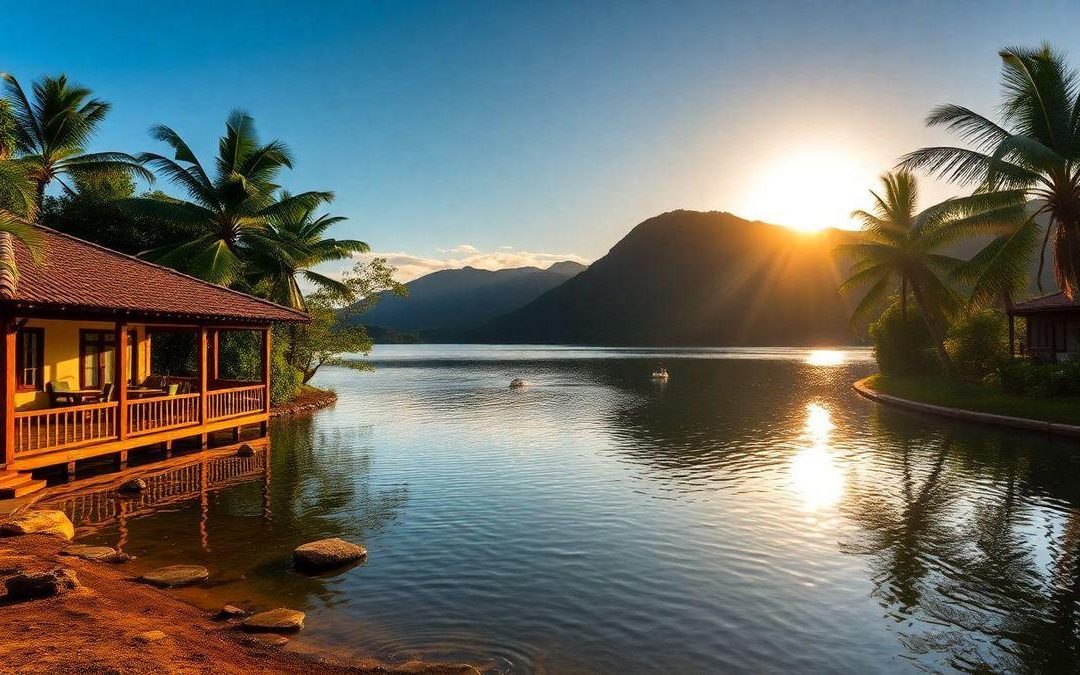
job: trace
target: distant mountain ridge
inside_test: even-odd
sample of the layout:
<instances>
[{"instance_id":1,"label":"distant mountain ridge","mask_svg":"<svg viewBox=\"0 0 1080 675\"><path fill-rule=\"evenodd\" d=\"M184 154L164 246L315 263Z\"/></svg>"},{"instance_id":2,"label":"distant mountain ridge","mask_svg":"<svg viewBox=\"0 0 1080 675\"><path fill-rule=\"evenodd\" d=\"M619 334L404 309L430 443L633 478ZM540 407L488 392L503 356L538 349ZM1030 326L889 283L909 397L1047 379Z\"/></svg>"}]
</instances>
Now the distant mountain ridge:
<instances>
[{"instance_id":1,"label":"distant mountain ridge","mask_svg":"<svg viewBox=\"0 0 1080 675\"><path fill-rule=\"evenodd\" d=\"M425 339L435 339L452 334L461 334L499 316L519 308L586 269L585 265L572 261L561 261L543 269L536 267L511 268L492 271L469 267L437 271L406 283L410 296L404 299L387 293L362 319L364 324L374 328L373 334L377 336L388 333L414 333Z\"/></svg>"},{"instance_id":2,"label":"distant mountain ridge","mask_svg":"<svg viewBox=\"0 0 1080 675\"><path fill-rule=\"evenodd\" d=\"M655 346L819 345L852 343L856 340L848 324L854 299L839 295L837 288L845 276L832 251L842 235L835 230L805 235L784 227L743 219L728 213L677 210L643 221L588 269L523 306L461 337L464 341Z\"/></svg>"}]
</instances>

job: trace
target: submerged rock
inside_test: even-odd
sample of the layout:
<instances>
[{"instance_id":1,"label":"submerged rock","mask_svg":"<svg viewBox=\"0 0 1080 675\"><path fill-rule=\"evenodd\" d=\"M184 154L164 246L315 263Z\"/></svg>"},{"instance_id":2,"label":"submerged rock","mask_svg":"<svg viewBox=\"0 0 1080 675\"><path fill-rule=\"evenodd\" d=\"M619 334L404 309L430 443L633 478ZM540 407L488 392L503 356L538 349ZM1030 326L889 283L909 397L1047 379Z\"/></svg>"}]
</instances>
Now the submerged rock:
<instances>
[{"instance_id":1,"label":"submerged rock","mask_svg":"<svg viewBox=\"0 0 1080 675\"><path fill-rule=\"evenodd\" d=\"M56 596L78 588L80 584L74 572L69 569L58 567L45 572L22 572L5 580L6 594L6 599L10 601L17 601L46 598Z\"/></svg>"},{"instance_id":2,"label":"submerged rock","mask_svg":"<svg viewBox=\"0 0 1080 675\"><path fill-rule=\"evenodd\" d=\"M205 581L209 575L208 570L204 567L196 565L172 565L148 572L139 577L139 580L152 585L165 588L189 585Z\"/></svg>"},{"instance_id":3,"label":"submerged rock","mask_svg":"<svg viewBox=\"0 0 1080 675\"><path fill-rule=\"evenodd\" d=\"M527 385L526 381L520 378L514 378L510 384L510 388L522 388Z\"/></svg>"},{"instance_id":4,"label":"submerged rock","mask_svg":"<svg viewBox=\"0 0 1080 675\"><path fill-rule=\"evenodd\" d=\"M250 445L244 442L237 450L237 456L242 457L249 457L254 456L255 452L254 448Z\"/></svg>"},{"instance_id":5,"label":"submerged rock","mask_svg":"<svg viewBox=\"0 0 1080 675\"><path fill-rule=\"evenodd\" d=\"M17 515L0 524L0 535L13 536L38 533L58 536L68 540L72 539L74 535L74 526L63 512L54 510L32 510Z\"/></svg>"},{"instance_id":6,"label":"submerged rock","mask_svg":"<svg viewBox=\"0 0 1080 675\"><path fill-rule=\"evenodd\" d=\"M329 538L303 544L295 549L293 555L296 566L306 571L321 571L336 568L365 558L367 553L364 547L345 541L339 538Z\"/></svg>"},{"instance_id":7,"label":"submerged rock","mask_svg":"<svg viewBox=\"0 0 1080 675\"><path fill-rule=\"evenodd\" d=\"M299 611L285 608L279 608L259 613L245 619L242 624L244 629L253 632L293 632L301 630L304 626L305 614Z\"/></svg>"},{"instance_id":8,"label":"submerged rock","mask_svg":"<svg viewBox=\"0 0 1080 675\"><path fill-rule=\"evenodd\" d=\"M98 562L119 563L124 563L131 560L132 556L107 546L95 546L80 544L76 544L67 547L60 551L60 555L72 556L87 560Z\"/></svg>"},{"instance_id":9,"label":"submerged rock","mask_svg":"<svg viewBox=\"0 0 1080 675\"><path fill-rule=\"evenodd\" d=\"M145 480L141 478L133 478L122 484L118 489L121 492L125 492L129 493L136 492L141 492L147 488L147 484Z\"/></svg>"},{"instance_id":10,"label":"submerged rock","mask_svg":"<svg viewBox=\"0 0 1080 675\"><path fill-rule=\"evenodd\" d=\"M264 634L258 634L251 637L248 639L252 642L259 645L277 647L283 646L289 642L288 638L280 635L269 633Z\"/></svg>"}]
</instances>

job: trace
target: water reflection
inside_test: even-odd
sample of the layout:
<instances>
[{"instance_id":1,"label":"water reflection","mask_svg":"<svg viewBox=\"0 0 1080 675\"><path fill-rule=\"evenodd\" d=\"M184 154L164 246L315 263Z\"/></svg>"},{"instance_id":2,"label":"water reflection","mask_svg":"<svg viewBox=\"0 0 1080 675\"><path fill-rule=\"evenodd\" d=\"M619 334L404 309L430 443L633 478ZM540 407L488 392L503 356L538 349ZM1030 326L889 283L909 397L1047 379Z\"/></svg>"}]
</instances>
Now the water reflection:
<instances>
[{"instance_id":1,"label":"water reflection","mask_svg":"<svg viewBox=\"0 0 1080 675\"><path fill-rule=\"evenodd\" d=\"M804 350L765 360L664 356L672 380L660 389L648 379L655 356L609 358L578 349L574 359L514 358L505 348L497 361L424 360L415 347L411 357L385 362L374 375L330 368L319 377L340 394L338 405L314 417L275 424L265 469L218 488L213 471L189 476L198 490L147 505L123 498L94 517L98 530L83 539L121 545L140 557L134 567L189 561L211 567L216 587L178 592L213 609L227 601L253 607L289 605L308 611L312 626L290 644L320 642L364 656L441 658L481 662L500 672L629 672L892 671L1073 671L1080 665L1080 459L1071 444L911 415L873 405L850 392L850 382L870 372L863 360L813 364ZM357 540L371 552L365 565L323 578L296 575L287 562L295 544L329 535ZM505 383L520 375L535 385L511 395Z\"/></svg>"},{"instance_id":2,"label":"water reflection","mask_svg":"<svg viewBox=\"0 0 1080 675\"><path fill-rule=\"evenodd\" d=\"M824 349L815 349L810 352L806 359L806 363L816 366L838 366L844 364L847 356L845 351Z\"/></svg>"},{"instance_id":3,"label":"water reflection","mask_svg":"<svg viewBox=\"0 0 1080 675\"><path fill-rule=\"evenodd\" d=\"M831 421L828 409L819 403L809 403L806 408L806 435L811 445L799 451L792 459L790 468L791 478L796 492L802 498L805 510L813 512L836 504L843 494L844 486L843 474L835 462L829 447L829 435L834 426Z\"/></svg>"}]
</instances>

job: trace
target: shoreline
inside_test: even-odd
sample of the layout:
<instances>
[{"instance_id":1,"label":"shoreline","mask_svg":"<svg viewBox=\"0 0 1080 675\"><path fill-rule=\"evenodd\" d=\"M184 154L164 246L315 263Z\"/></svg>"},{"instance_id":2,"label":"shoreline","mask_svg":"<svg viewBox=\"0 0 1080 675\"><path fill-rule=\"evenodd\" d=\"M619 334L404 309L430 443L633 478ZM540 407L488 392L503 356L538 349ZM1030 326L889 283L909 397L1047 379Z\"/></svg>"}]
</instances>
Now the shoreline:
<instances>
[{"instance_id":1,"label":"shoreline","mask_svg":"<svg viewBox=\"0 0 1080 675\"><path fill-rule=\"evenodd\" d=\"M313 386L305 385L300 394L293 400L283 404L271 407L269 414L271 419L312 413L335 404L337 400L337 395L334 391L321 389Z\"/></svg>"},{"instance_id":2,"label":"shoreline","mask_svg":"<svg viewBox=\"0 0 1080 675\"><path fill-rule=\"evenodd\" d=\"M1 672L79 673L90 672L149 673L165 672L226 673L270 672L309 675L331 673L382 674L479 674L472 665L433 663L414 660L396 664L364 659L344 660L295 651L241 630L238 621L216 618L166 591L135 581L122 564L91 561L59 554L69 543L61 537L39 533L0 538L0 577L10 576L14 570L37 572L61 567L76 574L80 587L53 597L10 603L0 594L0 631L6 638L0 642Z\"/></svg>"},{"instance_id":3,"label":"shoreline","mask_svg":"<svg viewBox=\"0 0 1080 675\"><path fill-rule=\"evenodd\" d=\"M1028 431L1045 433L1070 438L1080 438L1080 426L1021 417L997 414L931 404L884 393L873 388L869 382L876 376L870 376L854 382L851 386L860 395L870 400L883 404L947 418L983 424L987 424Z\"/></svg>"}]
</instances>

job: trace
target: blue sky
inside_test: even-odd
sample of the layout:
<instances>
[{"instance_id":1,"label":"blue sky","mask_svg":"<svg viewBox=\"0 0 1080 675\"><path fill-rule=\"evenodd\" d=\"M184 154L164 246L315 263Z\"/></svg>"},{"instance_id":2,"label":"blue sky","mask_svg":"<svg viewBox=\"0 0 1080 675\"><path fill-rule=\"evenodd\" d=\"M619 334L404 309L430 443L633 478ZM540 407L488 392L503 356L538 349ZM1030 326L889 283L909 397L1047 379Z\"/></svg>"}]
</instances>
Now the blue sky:
<instances>
[{"instance_id":1,"label":"blue sky","mask_svg":"<svg viewBox=\"0 0 1080 675\"><path fill-rule=\"evenodd\" d=\"M338 196L332 210L351 219L337 234L362 238L411 271L470 261L491 266L574 255L595 260L640 220L674 208L715 209L774 220L807 212L798 202L842 183L849 192L833 195L830 213L847 213L849 194L860 195L903 151L946 138L921 126L931 105L952 101L992 113L998 95L998 47L1048 41L1067 51L1076 49L1080 7L1066 3L799 3L629 2L198 2L22 3L5 6L9 32L0 50L0 67L27 82L42 74L65 72L115 106L94 146L134 152L156 148L145 131L159 121L177 129L205 159L211 156L228 111L240 106L254 115L264 138L281 138L293 147L298 164L284 179L289 189L332 189ZM823 183L795 199L782 187L804 173ZM823 170L809 171L822 154L837 158ZM936 185L925 192L942 197L953 190Z\"/></svg>"}]
</instances>

